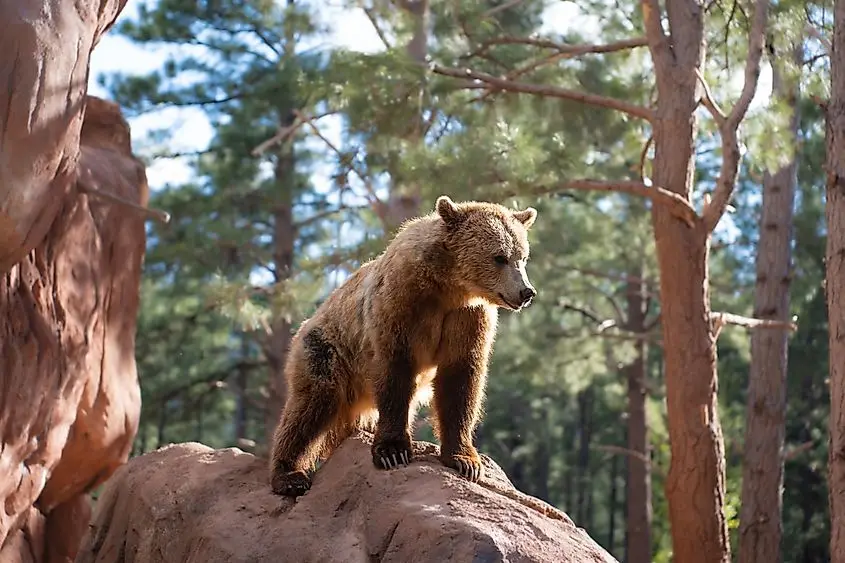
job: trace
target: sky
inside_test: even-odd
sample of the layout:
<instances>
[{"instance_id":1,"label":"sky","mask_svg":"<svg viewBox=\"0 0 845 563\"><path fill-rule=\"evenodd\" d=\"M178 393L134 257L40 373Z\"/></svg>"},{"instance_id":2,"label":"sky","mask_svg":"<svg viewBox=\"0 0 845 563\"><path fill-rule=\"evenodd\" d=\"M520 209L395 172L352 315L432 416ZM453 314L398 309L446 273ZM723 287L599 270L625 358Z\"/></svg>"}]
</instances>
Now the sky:
<instances>
[{"instance_id":1,"label":"sky","mask_svg":"<svg viewBox=\"0 0 845 563\"><path fill-rule=\"evenodd\" d=\"M92 53L89 83L89 93L108 98L108 94L97 82L102 74L118 71L142 74L161 67L170 51L162 48L153 50L136 45L112 31L104 36ZM212 135L210 124L199 110L186 108L169 108L164 110L129 119L135 151L141 150L140 145L147 131L168 126L172 130L171 147L172 152L187 152L200 150L206 147ZM365 52L375 52L384 48L362 9L343 7L344 0L322 0L320 14L332 30L327 43ZM570 1L548 0L541 32L562 33L574 25L586 36L599 33L600 29L596 21L581 15L576 3ZM168 184L179 184L190 180L191 170L183 159L158 159L147 168L149 186L154 191ZM771 92L771 73L768 65L763 66L757 94L752 103L752 110L766 104ZM340 145L340 129L339 118L328 117L320 121L320 129L327 138ZM330 166L315 169L314 183L317 188L329 185ZM139 0L129 0L117 22L136 17ZM729 84L735 97L743 85L740 71Z\"/></svg>"}]
</instances>

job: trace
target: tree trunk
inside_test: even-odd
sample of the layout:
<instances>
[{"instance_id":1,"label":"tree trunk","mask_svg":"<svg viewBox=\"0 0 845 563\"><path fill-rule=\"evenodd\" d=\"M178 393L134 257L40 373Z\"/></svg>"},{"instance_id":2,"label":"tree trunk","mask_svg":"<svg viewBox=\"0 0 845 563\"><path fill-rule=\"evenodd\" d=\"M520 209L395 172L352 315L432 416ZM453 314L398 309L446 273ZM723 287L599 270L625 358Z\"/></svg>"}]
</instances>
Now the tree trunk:
<instances>
[{"instance_id":1,"label":"tree trunk","mask_svg":"<svg viewBox=\"0 0 845 563\"><path fill-rule=\"evenodd\" d=\"M402 223L420 214L421 196L419 186L414 180L402 178L393 170L391 189L386 203L380 203L377 211L388 234L395 232ZM414 30L411 38L406 46L406 53L416 63L424 67L427 58L430 20L430 9L429 0L400 0L399 5L414 19ZM412 143L422 143L424 136L424 119L421 113L413 116L408 125L408 132L405 138ZM421 106L425 92L425 84L421 84L407 95L418 99Z\"/></svg>"},{"instance_id":2,"label":"tree trunk","mask_svg":"<svg viewBox=\"0 0 845 563\"><path fill-rule=\"evenodd\" d=\"M651 522L652 518L651 495L650 455L649 451L648 426L646 415L646 356L647 352L645 338L635 341L636 356L634 360L624 368L628 386L628 426L627 430L628 448L632 453L627 460L628 475L627 480L627 560L634 563L647 563L651 561ZM643 278L643 272L641 267L631 272L627 284L627 329L636 334L643 334L646 329L646 288Z\"/></svg>"},{"instance_id":3,"label":"tree trunk","mask_svg":"<svg viewBox=\"0 0 845 563\"><path fill-rule=\"evenodd\" d=\"M565 493L564 504L564 508L567 513L574 514L574 497L575 483L574 478L575 474L576 442L576 436L577 432L574 426L568 424L564 430L564 446L563 451L565 460L564 469L564 489Z\"/></svg>"},{"instance_id":4,"label":"tree trunk","mask_svg":"<svg viewBox=\"0 0 845 563\"><path fill-rule=\"evenodd\" d=\"M703 221L697 221L692 228L671 214L666 205L652 205L652 219L659 270L669 436L671 447L671 461L665 487L669 508L675 560L681 562L730 562L730 550L725 513L725 465L723 436L717 410L717 382L715 336L711 326L708 284L709 229ZM703 63L703 8L693 0L667 0L671 38L656 39L649 31L650 48L655 62L658 96L653 134L654 140L653 183L690 201L694 170L695 111L698 104L696 71ZM665 51L665 40L673 44L671 52ZM644 3L644 11L648 13L654 3Z\"/></svg>"},{"instance_id":5,"label":"tree trunk","mask_svg":"<svg viewBox=\"0 0 845 563\"><path fill-rule=\"evenodd\" d=\"M771 561L776 563L781 560L783 459L786 407L786 389L788 334L786 329L755 330L751 337L751 362L747 405L741 502L739 562ZM794 196L797 179L797 163L794 153L791 161L773 174L766 173L763 184L762 207L756 265L757 271L754 312L754 318L788 321L789 316L789 290L791 275L791 250ZM797 141L798 127L798 113L796 107L796 85L785 84L778 64L773 66L773 83L775 94L788 102L791 109L790 126L792 141ZM803 60L803 48L793 49L797 62Z\"/></svg>"},{"instance_id":6,"label":"tree trunk","mask_svg":"<svg viewBox=\"0 0 845 563\"><path fill-rule=\"evenodd\" d=\"M168 408L166 400L161 402L159 416L157 432L157 448L160 448L165 445L165 434L167 427L168 418L167 413Z\"/></svg>"},{"instance_id":7,"label":"tree trunk","mask_svg":"<svg viewBox=\"0 0 845 563\"><path fill-rule=\"evenodd\" d=\"M617 497L618 491L617 482L619 457L612 454L610 472L610 485L608 509L609 516L608 537L607 550L613 555L615 545L616 527Z\"/></svg>"},{"instance_id":8,"label":"tree trunk","mask_svg":"<svg viewBox=\"0 0 845 563\"><path fill-rule=\"evenodd\" d=\"M578 398L579 412L579 446L577 472L577 483L578 493L577 510L578 524L589 529L591 490L589 469L590 461L590 453L592 413L592 404L593 388L590 386L579 394Z\"/></svg>"},{"instance_id":9,"label":"tree trunk","mask_svg":"<svg viewBox=\"0 0 845 563\"><path fill-rule=\"evenodd\" d=\"M196 414L195 437L195 441L202 443L203 439L204 423L203 416L204 410L205 396L204 392L198 399L196 405Z\"/></svg>"},{"instance_id":10,"label":"tree trunk","mask_svg":"<svg viewBox=\"0 0 845 563\"><path fill-rule=\"evenodd\" d=\"M292 276L294 252L294 245L296 234L292 211L293 203L293 175L295 171L295 161L292 143L284 143L278 153L274 171L275 181L278 191L278 197L274 214L274 268L275 281L280 291L287 292L286 283ZM268 395L265 408L265 438L267 444L271 444L275 428L280 418L287 397L286 388L285 365L292 338L290 316L286 311L277 311L272 324L270 337L267 341L264 352L269 364L268 385ZM296 117L291 113L282 120L281 127L289 127Z\"/></svg>"},{"instance_id":11,"label":"tree trunk","mask_svg":"<svg viewBox=\"0 0 845 563\"><path fill-rule=\"evenodd\" d=\"M550 463L550 455L548 437L548 417L544 415L543 419L544 425L543 434L538 436L539 440L536 453L534 457L534 484L532 494L537 497L545 501L549 502L549 485Z\"/></svg>"},{"instance_id":12,"label":"tree trunk","mask_svg":"<svg viewBox=\"0 0 845 563\"><path fill-rule=\"evenodd\" d=\"M241 439L246 438L247 428L248 399L247 396L248 374L248 368L243 366L239 370L236 379L236 396L235 417L234 424L235 442L238 443Z\"/></svg>"},{"instance_id":13,"label":"tree trunk","mask_svg":"<svg viewBox=\"0 0 845 563\"><path fill-rule=\"evenodd\" d=\"M830 402L829 425L829 493L831 538L830 543L830 557L833 562L845 561L845 312L845 224L845 0L836 0L834 12L834 30L831 56L831 93L827 111L826 143L827 150L826 212L827 234L826 263L826 286L829 323L829 382Z\"/></svg>"}]
</instances>

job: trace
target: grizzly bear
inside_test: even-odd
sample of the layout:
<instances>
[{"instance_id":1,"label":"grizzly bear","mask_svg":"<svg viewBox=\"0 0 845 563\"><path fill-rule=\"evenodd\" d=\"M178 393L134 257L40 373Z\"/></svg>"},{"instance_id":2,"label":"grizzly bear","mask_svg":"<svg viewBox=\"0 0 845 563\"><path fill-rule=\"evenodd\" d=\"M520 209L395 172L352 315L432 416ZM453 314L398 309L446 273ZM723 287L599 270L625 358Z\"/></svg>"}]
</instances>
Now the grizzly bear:
<instances>
[{"instance_id":1,"label":"grizzly bear","mask_svg":"<svg viewBox=\"0 0 845 563\"><path fill-rule=\"evenodd\" d=\"M433 399L433 428L441 444L440 461L474 483L482 477L482 464L471 439L481 411L488 364L496 331L498 306L517 311L530 305L536 294L524 271L529 254L528 232L538 213L531 207L518 212L497 204L475 201L456 203L442 195L430 214L407 221L380 256L362 265L299 327L292 341L286 364L288 397L274 437L270 468L270 482L276 495L299 496L311 487L309 473L318 457L324 459L347 437L360 428L375 429L371 457L376 467L389 470L412 460L410 429L418 407Z\"/></svg>"}]
</instances>

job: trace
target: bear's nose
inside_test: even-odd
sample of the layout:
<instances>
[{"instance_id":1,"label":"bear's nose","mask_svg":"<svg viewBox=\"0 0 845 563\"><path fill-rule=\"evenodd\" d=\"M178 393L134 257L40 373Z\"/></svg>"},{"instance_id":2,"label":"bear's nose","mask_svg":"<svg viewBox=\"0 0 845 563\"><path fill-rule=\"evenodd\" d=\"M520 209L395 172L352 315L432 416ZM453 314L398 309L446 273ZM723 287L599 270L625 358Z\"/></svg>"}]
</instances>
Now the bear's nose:
<instances>
[{"instance_id":1,"label":"bear's nose","mask_svg":"<svg viewBox=\"0 0 845 563\"><path fill-rule=\"evenodd\" d=\"M527 287L520 291L520 297L523 306L528 306L536 295L535 289L531 287Z\"/></svg>"}]
</instances>

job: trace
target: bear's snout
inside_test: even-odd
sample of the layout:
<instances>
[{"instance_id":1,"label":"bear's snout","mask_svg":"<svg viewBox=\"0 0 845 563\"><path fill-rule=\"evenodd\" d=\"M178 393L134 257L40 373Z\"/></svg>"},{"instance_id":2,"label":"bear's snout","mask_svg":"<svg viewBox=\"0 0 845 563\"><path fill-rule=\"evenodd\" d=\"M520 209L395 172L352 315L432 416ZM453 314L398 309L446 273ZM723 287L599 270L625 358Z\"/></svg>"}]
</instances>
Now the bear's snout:
<instances>
[{"instance_id":1,"label":"bear's snout","mask_svg":"<svg viewBox=\"0 0 845 563\"><path fill-rule=\"evenodd\" d=\"M536 291L533 287L529 286L520 291L520 298L522 307L529 307L533 299L536 295Z\"/></svg>"}]
</instances>

